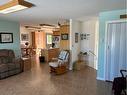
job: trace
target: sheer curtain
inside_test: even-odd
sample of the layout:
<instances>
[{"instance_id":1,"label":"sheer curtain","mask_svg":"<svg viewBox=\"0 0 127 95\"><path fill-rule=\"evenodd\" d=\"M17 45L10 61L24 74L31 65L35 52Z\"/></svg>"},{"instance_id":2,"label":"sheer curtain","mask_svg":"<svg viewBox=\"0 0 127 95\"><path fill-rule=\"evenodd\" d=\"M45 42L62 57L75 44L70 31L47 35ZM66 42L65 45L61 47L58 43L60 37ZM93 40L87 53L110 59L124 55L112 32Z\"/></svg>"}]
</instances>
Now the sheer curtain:
<instances>
[{"instance_id":1,"label":"sheer curtain","mask_svg":"<svg viewBox=\"0 0 127 95\"><path fill-rule=\"evenodd\" d=\"M108 30L107 49L106 64L107 68L106 66L106 80L112 81L114 78L115 77L121 76L120 74L120 70L123 69L127 69L127 43L126 39L127 35L127 22L115 22L117 23L112 23L108 24Z\"/></svg>"}]
</instances>

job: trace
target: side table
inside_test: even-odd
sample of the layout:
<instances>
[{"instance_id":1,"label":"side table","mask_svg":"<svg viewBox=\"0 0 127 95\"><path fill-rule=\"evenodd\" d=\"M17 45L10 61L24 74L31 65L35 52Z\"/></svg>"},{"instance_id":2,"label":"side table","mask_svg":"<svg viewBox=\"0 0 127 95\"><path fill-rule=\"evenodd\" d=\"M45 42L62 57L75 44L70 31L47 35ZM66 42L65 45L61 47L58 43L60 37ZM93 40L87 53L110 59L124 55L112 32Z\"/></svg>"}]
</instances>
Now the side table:
<instances>
[{"instance_id":1,"label":"side table","mask_svg":"<svg viewBox=\"0 0 127 95\"><path fill-rule=\"evenodd\" d=\"M31 62L30 58L22 58L22 64L23 62L22 70L25 71L32 69L31 68Z\"/></svg>"}]
</instances>

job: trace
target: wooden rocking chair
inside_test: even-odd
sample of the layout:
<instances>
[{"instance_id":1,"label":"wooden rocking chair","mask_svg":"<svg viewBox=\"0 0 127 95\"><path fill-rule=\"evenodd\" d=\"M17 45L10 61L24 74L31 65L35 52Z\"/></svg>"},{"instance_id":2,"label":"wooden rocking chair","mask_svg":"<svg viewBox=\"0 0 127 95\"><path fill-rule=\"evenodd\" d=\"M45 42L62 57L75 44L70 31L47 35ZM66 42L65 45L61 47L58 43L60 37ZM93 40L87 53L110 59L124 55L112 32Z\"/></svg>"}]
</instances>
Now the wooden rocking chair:
<instances>
[{"instance_id":1,"label":"wooden rocking chair","mask_svg":"<svg viewBox=\"0 0 127 95\"><path fill-rule=\"evenodd\" d=\"M69 62L69 58L70 54L68 50L62 50L59 55L57 59L56 58L52 58L54 59L50 62L49 61L50 71L52 73L54 73L58 75L58 74L62 74L66 72L67 70L67 69Z\"/></svg>"}]
</instances>

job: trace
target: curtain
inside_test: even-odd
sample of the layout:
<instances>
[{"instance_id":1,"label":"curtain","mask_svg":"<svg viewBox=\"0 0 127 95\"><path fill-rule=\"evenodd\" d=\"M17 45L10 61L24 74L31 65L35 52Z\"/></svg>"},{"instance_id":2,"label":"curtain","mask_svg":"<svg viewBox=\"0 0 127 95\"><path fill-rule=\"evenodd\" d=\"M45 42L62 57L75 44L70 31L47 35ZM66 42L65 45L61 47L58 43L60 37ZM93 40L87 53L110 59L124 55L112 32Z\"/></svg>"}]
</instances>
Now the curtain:
<instances>
[{"instance_id":1,"label":"curtain","mask_svg":"<svg viewBox=\"0 0 127 95\"><path fill-rule=\"evenodd\" d=\"M127 43L126 39L127 35L127 22L118 22L116 23L112 23L108 24L108 33L107 37L108 35L107 40L107 53L106 60L107 68L106 66L107 70L106 68L107 72L106 70L107 75L107 79L105 79L111 81L116 77L122 76L120 74L120 70L123 69L127 69Z\"/></svg>"}]
</instances>

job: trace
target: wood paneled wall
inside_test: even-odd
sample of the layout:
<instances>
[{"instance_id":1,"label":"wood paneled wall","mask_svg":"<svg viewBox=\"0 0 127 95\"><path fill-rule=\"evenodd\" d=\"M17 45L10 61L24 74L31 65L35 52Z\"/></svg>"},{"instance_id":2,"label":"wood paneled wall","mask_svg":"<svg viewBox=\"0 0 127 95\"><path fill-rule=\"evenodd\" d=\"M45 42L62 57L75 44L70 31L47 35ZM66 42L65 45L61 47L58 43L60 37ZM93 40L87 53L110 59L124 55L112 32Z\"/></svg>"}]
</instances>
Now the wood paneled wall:
<instances>
[{"instance_id":1,"label":"wood paneled wall","mask_svg":"<svg viewBox=\"0 0 127 95\"><path fill-rule=\"evenodd\" d=\"M60 36L60 31L53 31L53 36Z\"/></svg>"},{"instance_id":2,"label":"wood paneled wall","mask_svg":"<svg viewBox=\"0 0 127 95\"><path fill-rule=\"evenodd\" d=\"M68 34L68 40L62 40L61 38L60 45L60 49L68 49L69 51L70 41L69 43L70 35L70 26L68 25L62 25L60 28L60 34Z\"/></svg>"},{"instance_id":3,"label":"wood paneled wall","mask_svg":"<svg viewBox=\"0 0 127 95\"><path fill-rule=\"evenodd\" d=\"M35 39L35 32L31 32L32 38L32 44L33 48L36 48Z\"/></svg>"},{"instance_id":4,"label":"wood paneled wall","mask_svg":"<svg viewBox=\"0 0 127 95\"><path fill-rule=\"evenodd\" d=\"M32 46L35 48L46 48L46 33L44 32L32 32Z\"/></svg>"},{"instance_id":5,"label":"wood paneled wall","mask_svg":"<svg viewBox=\"0 0 127 95\"><path fill-rule=\"evenodd\" d=\"M32 32L32 46L35 48L46 48L46 33L44 32ZM70 26L68 25L62 25L60 28L60 32L58 31L53 33L53 35L58 35L56 36L60 35L61 36L63 34L68 34L68 40L62 40L61 38L60 43L60 49L64 49L65 51L65 49L69 50L70 48L70 40L69 42L70 36Z\"/></svg>"}]
</instances>

